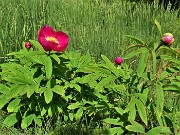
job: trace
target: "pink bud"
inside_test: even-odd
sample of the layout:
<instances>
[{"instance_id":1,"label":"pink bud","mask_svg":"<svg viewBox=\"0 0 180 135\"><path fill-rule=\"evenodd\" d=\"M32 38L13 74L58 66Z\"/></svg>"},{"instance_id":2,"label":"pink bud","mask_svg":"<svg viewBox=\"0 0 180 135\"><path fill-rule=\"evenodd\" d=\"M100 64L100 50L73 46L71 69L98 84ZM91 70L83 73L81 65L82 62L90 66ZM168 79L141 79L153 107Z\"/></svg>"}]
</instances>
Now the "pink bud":
<instances>
[{"instance_id":1,"label":"pink bud","mask_svg":"<svg viewBox=\"0 0 180 135\"><path fill-rule=\"evenodd\" d=\"M30 50L31 46L30 42L25 42L25 46L28 50L29 48Z\"/></svg>"},{"instance_id":2,"label":"pink bud","mask_svg":"<svg viewBox=\"0 0 180 135\"><path fill-rule=\"evenodd\" d=\"M124 60L120 57L118 57L115 59L115 63L118 65L120 65L123 61Z\"/></svg>"},{"instance_id":3,"label":"pink bud","mask_svg":"<svg viewBox=\"0 0 180 135\"><path fill-rule=\"evenodd\" d=\"M170 33L166 33L162 36L161 41L164 45L169 46L174 42L174 38L172 34Z\"/></svg>"}]
</instances>

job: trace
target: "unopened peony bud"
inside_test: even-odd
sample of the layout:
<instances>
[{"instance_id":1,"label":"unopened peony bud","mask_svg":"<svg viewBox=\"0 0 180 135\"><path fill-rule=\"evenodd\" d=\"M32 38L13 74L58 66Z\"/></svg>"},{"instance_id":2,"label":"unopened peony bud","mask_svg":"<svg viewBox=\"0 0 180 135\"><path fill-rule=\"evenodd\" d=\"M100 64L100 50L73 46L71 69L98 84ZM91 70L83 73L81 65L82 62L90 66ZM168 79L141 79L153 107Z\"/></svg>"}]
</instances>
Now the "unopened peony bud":
<instances>
[{"instance_id":1,"label":"unopened peony bud","mask_svg":"<svg viewBox=\"0 0 180 135\"><path fill-rule=\"evenodd\" d=\"M165 46L170 46L174 41L174 36L170 33L166 33L162 36L161 40L162 44L167 45Z\"/></svg>"},{"instance_id":2,"label":"unopened peony bud","mask_svg":"<svg viewBox=\"0 0 180 135\"><path fill-rule=\"evenodd\" d=\"M118 57L115 59L115 63L118 65L120 65L123 61L124 60L120 57Z\"/></svg>"},{"instance_id":3,"label":"unopened peony bud","mask_svg":"<svg viewBox=\"0 0 180 135\"><path fill-rule=\"evenodd\" d=\"M31 46L30 42L26 42L25 45L26 48L29 49L31 48Z\"/></svg>"}]
</instances>

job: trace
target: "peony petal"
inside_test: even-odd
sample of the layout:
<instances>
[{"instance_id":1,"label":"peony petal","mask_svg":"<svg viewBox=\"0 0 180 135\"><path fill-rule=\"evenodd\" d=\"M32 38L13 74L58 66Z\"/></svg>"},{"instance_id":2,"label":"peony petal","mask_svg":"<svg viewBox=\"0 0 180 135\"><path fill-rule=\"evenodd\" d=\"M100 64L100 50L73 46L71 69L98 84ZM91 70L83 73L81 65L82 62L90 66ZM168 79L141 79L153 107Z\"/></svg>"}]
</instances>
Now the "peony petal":
<instances>
[{"instance_id":1,"label":"peony petal","mask_svg":"<svg viewBox=\"0 0 180 135\"><path fill-rule=\"evenodd\" d=\"M55 36L56 34L56 32L52 29L54 28L49 27L51 26L46 25L40 29L38 36L42 36L40 37L44 36L42 37Z\"/></svg>"},{"instance_id":2,"label":"peony petal","mask_svg":"<svg viewBox=\"0 0 180 135\"><path fill-rule=\"evenodd\" d=\"M57 32L56 33L56 39L58 40L59 44L56 48L55 52L56 51L61 52L65 50L67 47L69 39L66 33L62 32L63 31L59 31Z\"/></svg>"}]
</instances>

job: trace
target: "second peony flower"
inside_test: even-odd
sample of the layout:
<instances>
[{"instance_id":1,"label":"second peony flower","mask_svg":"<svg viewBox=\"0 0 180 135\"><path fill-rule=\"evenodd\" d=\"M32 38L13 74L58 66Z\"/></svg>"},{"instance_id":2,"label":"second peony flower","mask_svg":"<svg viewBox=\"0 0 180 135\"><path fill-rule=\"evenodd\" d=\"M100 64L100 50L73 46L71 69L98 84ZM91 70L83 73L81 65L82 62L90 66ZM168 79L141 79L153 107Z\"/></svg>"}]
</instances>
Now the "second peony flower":
<instances>
[{"instance_id":1,"label":"second peony flower","mask_svg":"<svg viewBox=\"0 0 180 135\"><path fill-rule=\"evenodd\" d=\"M47 25L44 26L39 30L38 35L38 40L40 44L41 44L45 51L52 51L63 52L67 47L69 39L66 33L65 33L61 31L54 31L54 29Z\"/></svg>"}]
</instances>

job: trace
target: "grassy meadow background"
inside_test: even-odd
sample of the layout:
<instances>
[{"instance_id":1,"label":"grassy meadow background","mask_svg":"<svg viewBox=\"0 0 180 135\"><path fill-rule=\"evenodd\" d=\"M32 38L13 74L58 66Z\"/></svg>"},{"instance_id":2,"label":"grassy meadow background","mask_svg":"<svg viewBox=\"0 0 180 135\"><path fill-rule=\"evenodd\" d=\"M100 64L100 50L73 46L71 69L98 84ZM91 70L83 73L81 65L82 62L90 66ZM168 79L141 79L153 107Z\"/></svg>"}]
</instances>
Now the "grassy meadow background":
<instances>
[{"instance_id":1,"label":"grassy meadow background","mask_svg":"<svg viewBox=\"0 0 180 135\"><path fill-rule=\"evenodd\" d=\"M0 62L3 62L6 58L6 54L13 51L18 51L21 47L22 42L32 39L37 39L37 31L46 23L57 30L61 30L67 33L70 39L69 45L67 50L77 50L83 53L90 52L92 56L98 59L102 53L112 60L122 52L128 45L132 43L125 35L133 35L147 42L147 43L154 39L159 43L161 36L156 27L154 21L155 19L161 24L163 33L168 32L173 33L175 40L173 47L179 49L180 45L180 12L177 10L171 12L169 7L166 11L163 7L157 5L156 1L152 4L141 2L136 3L125 0L55 0L1 0L0 3ZM19 130L11 128L12 129L5 128L1 129L1 124L2 120L0 120L0 133L7 134L20 134ZM50 125L53 123L49 123L44 130L51 131ZM37 131L22 131L27 134ZM64 131L68 134L72 129ZM169 105L173 104L172 100ZM76 131L73 132L78 132L78 126Z\"/></svg>"},{"instance_id":2,"label":"grassy meadow background","mask_svg":"<svg viewBox=\"0 0 180 135\"><path fill-rule=\"evenodd\" d=\"M37 39L37 32L45 23L58 30L62 30L69 35L70 39L68 50L79 50L84 53L86 53L88 49L94 57L98 58L101 54L105 54L111 59L120 54L124 48L126 48L130 43L129 39L123 35L133 35L138 37L147 42L155 38L158 42L161 36L154 23L155 18L162 26L163 32L171 32L175 38L174 48L178 48L180 41L180 17L178 17L178 11L170 11L170 7L165 11L163 7L158 7L156 0L153 5L142 2L137 3L124 0L113 0L106 2L108 0L50 0L52 1L44 0L1 0L0 3L0 51L1 61L8 52L17 51L21 46L22 41L27 41L30 39Z\"/></svg>"}]
</instances>

